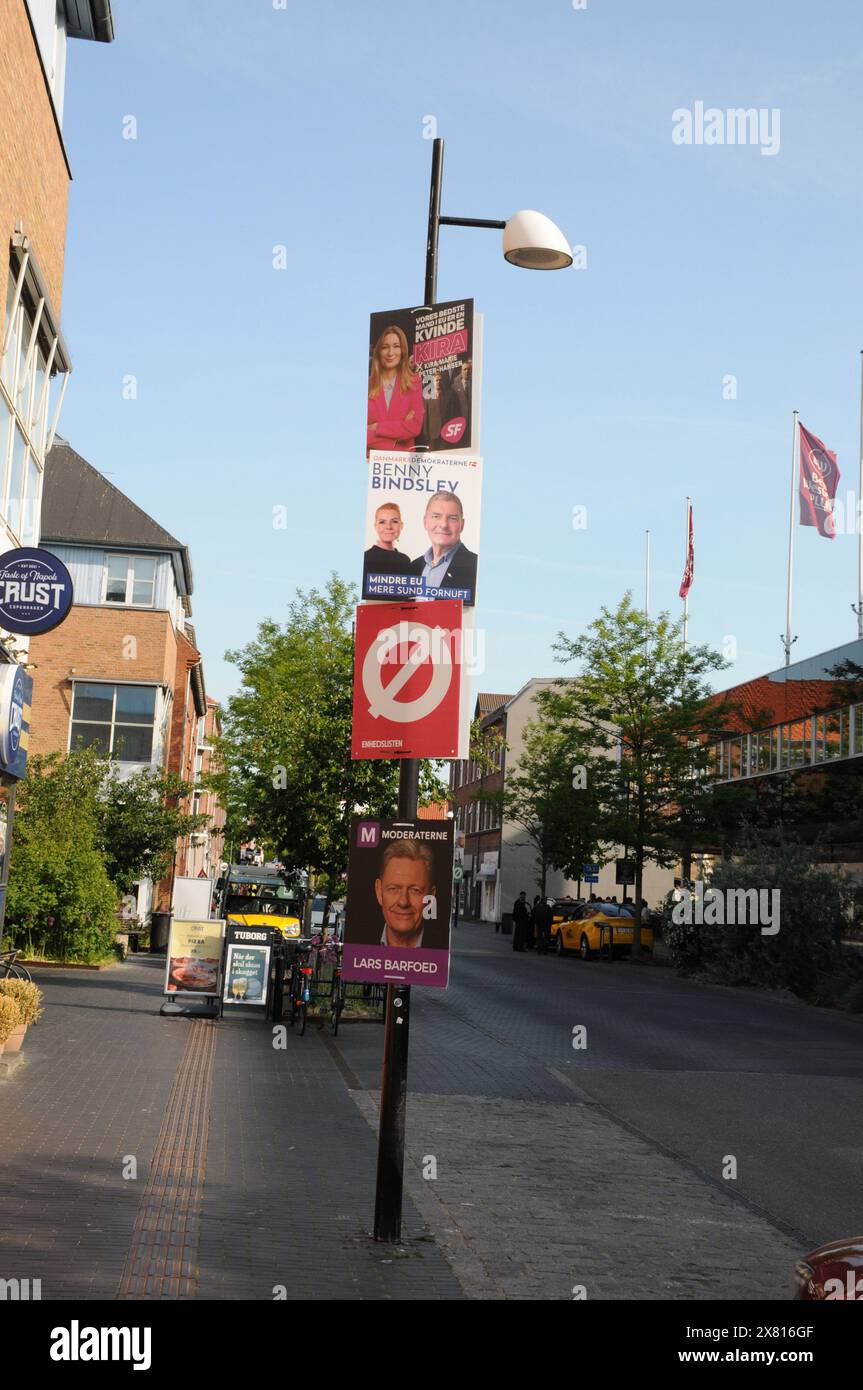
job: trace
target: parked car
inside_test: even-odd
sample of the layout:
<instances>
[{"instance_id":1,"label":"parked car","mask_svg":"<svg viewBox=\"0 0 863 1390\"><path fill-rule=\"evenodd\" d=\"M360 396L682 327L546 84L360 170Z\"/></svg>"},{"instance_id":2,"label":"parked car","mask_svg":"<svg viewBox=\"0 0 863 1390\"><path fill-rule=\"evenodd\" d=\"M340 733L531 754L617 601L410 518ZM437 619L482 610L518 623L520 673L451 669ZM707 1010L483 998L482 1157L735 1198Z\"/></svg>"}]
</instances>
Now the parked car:
<instances>
[{"instance_id":1,"label":"parked car","mask_svg":"<svg viewBox=\"0 0 863 1390\"><path fill-rule=\"evenodd\" d=\"M796 1301L863 1301L863 1236L840 1239L819 1247L797 1263L794 1270L795 1288L793 1296Z\"/></svg>"},{"instance_id":2,"label":"parked car","mask_svg":"<svg viewBox=\"0 0 863 1390\"><path fill-rule=\"evenodd\" d=\"M635 905L601 902L575 905L558 909L552 923L552 943L560 956L576 950L583 960L589 960L602 951L607 951L612 940L615 955L631 953L634 933ZM654 933L648 922L643 920L641 927L641 947L647 951L653 951Z\"/></svg>"}]
</instances>

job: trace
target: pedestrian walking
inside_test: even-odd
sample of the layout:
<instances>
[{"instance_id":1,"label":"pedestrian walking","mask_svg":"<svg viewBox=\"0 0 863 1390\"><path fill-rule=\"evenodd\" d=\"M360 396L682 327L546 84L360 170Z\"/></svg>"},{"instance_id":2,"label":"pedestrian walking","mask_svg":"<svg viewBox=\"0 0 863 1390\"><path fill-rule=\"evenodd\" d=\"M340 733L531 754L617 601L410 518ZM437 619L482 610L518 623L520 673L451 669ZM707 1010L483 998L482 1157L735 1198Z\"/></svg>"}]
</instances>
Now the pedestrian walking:
<instances>
[{"instance_id":1,"label":"pedestrian walking","mask_svg":"<svg viewBox=\"0 0 863 1390\"><path fill-rule=\"evenodd\" d=\"M512 913L514 926L513 933L513 951L524 951L526 947L527 936L531 920L531 915L526 899L526 892L522 891L514 904Z\"/></svg>"}]
</instances>

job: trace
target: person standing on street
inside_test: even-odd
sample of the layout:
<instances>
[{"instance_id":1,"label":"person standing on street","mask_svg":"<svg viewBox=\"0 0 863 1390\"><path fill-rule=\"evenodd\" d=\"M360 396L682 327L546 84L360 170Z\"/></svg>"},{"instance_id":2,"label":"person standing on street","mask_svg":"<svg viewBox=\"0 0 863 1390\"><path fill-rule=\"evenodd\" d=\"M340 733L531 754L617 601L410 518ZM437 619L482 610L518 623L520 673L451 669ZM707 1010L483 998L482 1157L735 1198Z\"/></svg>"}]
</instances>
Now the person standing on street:
<instances>
[{"instance_id":1,"label":"person standing on street","mask_svg":"<svg viewBox=\"0 0 863 1390\"><path fill-rule=\"evenodd\" d=\"M553 920L553 911L546 899L539 899L534 908L533 917L536 932L537 950L539 954L548 954L551 938L551 928Z\"/></svg>"},{"instance_id":2,"label":"person standing on street","mask_svg":"<svg viewBox=\"0 0 863 1390\"><path fill-rule=\"evenodd\" d=\"M522 891L514 904L512 916L514 925L513 934L513 951L523 951L526 947L527 934L530 926L531 916L526 899L526 892Z\"/></svg>"}]
</instances>

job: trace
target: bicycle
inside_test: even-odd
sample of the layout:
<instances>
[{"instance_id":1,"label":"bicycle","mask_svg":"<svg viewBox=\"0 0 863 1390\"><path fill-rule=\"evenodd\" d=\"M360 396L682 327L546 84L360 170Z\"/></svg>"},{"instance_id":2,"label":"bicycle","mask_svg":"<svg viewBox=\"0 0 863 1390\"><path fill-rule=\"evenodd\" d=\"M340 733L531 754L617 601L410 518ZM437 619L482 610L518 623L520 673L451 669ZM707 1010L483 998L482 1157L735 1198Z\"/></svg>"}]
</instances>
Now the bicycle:
<instances>
[{"instance_id":1,"label":"bicycle","mask_svg":"<svg viewBox=\"0 0 863 1390\"><path fill-rule=\"evenodd\" d=\"M297 944L295 955L292 963L289 994L290 998L290 1024L292 1028L299 1019L301 1037L306 1031L308 1007L311 997L311 980L313 969L310 959L312 944L310 940L300 940Z\"/></svg>"},{"instance_id":2,"label":"bicycle","mask_svg":"<svg viewBox=\"0 0 863 1390\"><path fill-rule=\"evenodd\" d=\"M15 961L20 952L14 948L0 953L0 979L10 978L32 983L32 978L28 970L22 965L16 965Z\"/></svg>"},{"instance_id":3,"label":"bicycle","mask_svg":"<svg viewBox=\"0 0 863 1390\"><path fill-rule=\"evenodd\" d=\"M337 1037L340 1017L346 1003L346 991L345 984L342 979L342 960L343 948L342 944L338 943L334 946L335 952L331 988L331 1022L333 1035Z\"/></svg>"}]
</instances>

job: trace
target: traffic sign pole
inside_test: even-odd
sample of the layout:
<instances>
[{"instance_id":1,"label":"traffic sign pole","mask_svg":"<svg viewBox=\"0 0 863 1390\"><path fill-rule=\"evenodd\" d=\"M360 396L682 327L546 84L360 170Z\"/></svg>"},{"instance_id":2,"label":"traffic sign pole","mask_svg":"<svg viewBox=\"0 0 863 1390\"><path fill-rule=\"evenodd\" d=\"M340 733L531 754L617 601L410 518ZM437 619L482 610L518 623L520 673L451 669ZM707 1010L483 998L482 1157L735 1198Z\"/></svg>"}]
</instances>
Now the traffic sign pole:
<instances>
[{"instance_id":1,"label":"traffic sign pole","mask_svg":"<svg viewBox=\"0 0 863 1390\"><path fill-rule=\"evenodd\" d=\"M382 1075L374 1233L375 1240L397 1243L401 1235L409 1025L411 991L409 986L388 984L387 988L384 1051ZM437 137L433 145L425 271L424 306L434 305L437 295L437 265L444 141ZM416 819L418 804L419 760L409 759L401 761L399 781L398 818L410 822Z\"/></svg>"}]
</instances>

